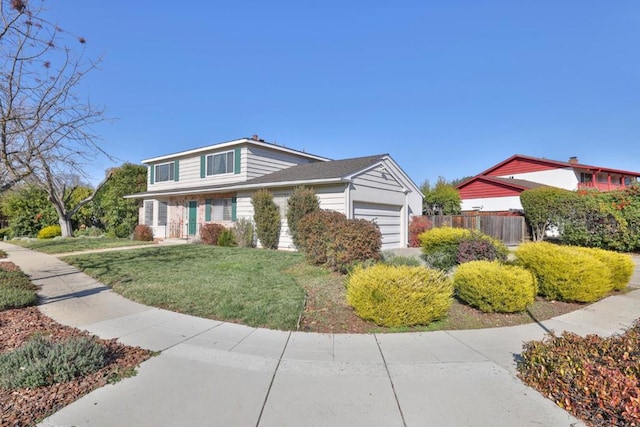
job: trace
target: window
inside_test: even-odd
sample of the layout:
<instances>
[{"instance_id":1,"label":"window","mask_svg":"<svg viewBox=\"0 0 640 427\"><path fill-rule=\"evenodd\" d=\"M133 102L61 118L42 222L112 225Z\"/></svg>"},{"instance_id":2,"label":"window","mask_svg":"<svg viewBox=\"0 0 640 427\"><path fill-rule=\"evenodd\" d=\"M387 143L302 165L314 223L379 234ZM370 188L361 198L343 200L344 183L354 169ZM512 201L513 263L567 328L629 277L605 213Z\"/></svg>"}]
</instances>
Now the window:
<instances>
[{"instance_id":1,"label":"window","mask_svg":"<svg viewBox=\"0 0 640 427\"><path fill-rule=\"evenodd\" d=\"M589 183L593 182L593 179L592 174L588 173L580 173L580 182L583 183Z\"/></svg>"},{"instance_id":2,"label":"window","mask_svg":"<svg viewBox=\"0 0 640 427\"><path fill-rule=\"evenodd\" d=\"M212 217L213 221L232 221L232 199L228 198L223 199L212 199Z\"/></svg>"},{"instance_id":3,"label":"window","mask_svg":"<svg viewBox=\"0 0 640 427\"><path fill-rule=\"evenodd\" d=\"M224 153L212 155L207 156L206 173L207 175L211 175L226 174L234 173L234 152L230 151Z\"/></svg>"},{"instance_id":4,"label":"window","mask_svg":"<svg viewBox=\"0 0 640 427\"><path fill-rule=\"evenodd\" d=\"M152 201L144 201L144 224L147 225L152 226L153 224L153 212L154 202Z\"/></svg>"},{"instance_id":5,"label":"window","mask_svg":"<svg viewBox=\"0 0 640 427\"><path fill-rule=\"evenodd\" d=\"M167 225L167 212L168 206L167 202L159 202L158 205L158 225L160 226Z\"/></svg>"},{"instance_id":6,"label":"window","mask_svg":"<svg viewBox=\"0 0 640 427\"><path fill-rule=\"evenodd\" d=\"M174 162L170 162L172 163L167 163L155 166L155 182L174 181L174 171L175 173L174 166L175 168Z\"/></svg>"}]
</instances>

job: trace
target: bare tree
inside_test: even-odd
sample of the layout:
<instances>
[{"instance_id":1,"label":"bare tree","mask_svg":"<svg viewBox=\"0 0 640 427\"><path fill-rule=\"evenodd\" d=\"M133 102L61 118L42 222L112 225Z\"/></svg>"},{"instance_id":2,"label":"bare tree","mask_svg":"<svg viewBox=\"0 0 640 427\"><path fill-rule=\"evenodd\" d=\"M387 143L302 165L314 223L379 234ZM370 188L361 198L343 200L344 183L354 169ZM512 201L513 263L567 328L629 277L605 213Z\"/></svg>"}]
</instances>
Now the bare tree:
<instances>
[{"instance_id":1,"label":"bare tree","mask_svg":"<svg viewBox=\"0 0 640 427\"><path fill-rule=\"evenodd\" d=\"M81 99L79 94L80 84L89 72L96 69L97 63L85 58L85 39L69 33L45 18L42 0L31 2L24 0L0 0L0 191L6 190L27 177L46 190L60 217L60 223L65 237L71 237L70 216L80 207L68 207L66 197L69 189L63 180L56 177L77 173L84 175L82 168L85 162L94 160L98 154L108 155L97 143L98 139L92 132L92 126L105 120L103 109L94 107L88 100ZM86 205L92 197L81 203Z\"/></svg>"}]
</instances>

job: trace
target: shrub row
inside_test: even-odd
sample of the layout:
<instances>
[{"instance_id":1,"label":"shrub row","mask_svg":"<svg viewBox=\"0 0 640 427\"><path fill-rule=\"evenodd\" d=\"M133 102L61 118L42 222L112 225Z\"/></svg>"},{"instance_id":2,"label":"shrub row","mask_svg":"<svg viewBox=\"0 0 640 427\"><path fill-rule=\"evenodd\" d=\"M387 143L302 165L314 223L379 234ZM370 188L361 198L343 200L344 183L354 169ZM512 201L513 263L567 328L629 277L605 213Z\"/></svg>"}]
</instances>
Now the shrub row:
<instances>
[{"instance_id":1,"label":"shrub row","mask_svg":"<svg viewBox=\"0 0 640 427\"><path fill-rule=\"evenodd\" d=\"M640 376L640 323L637 322L623 334L604 338L593 335L582 337L566 332L560 336L548 335L544 340L525 343L521 361L518 365L519 375L523 381L554 401L558 405L594 426L640 426L640 384L637 380Z\"/></svg>"},{"instance_id":2,"label":"shrub row","mask_svg":"<svg viewBox=\"0 0 640 427\"><path fill-rule=\"evenodd\" d=\"M453 287L451 281L443 272L425 267L395 266L378 264L367 268L357 267L350 275L347 282L347 300L359 316L382 326L392 327L418 325L425 325L446 315L452 303Z\"/></svg>"},{"instance_id":3,"label":"shrub row","mask_svg":"<svg viewBox=\"0 0 640 427\"><path fill-rule=\"evenodd\" d=\"M380 259L381 235L379 229L375 223L361 219L347 219L344 214L334 211L316 210L301 218L297 226L297 236L299 248L304 254L309 263L316 265L325 265L343 273L347 271L354 263Z\"/></svg>"},{"instance_id":4,"label":"shrub row","mask_svg":"<svg viewBox=\"0 0 640 427\"><path fill-rule=\"evenodd\" d=\"M533 272L538 281L540 294L550 299L566 301L589 302L597 301L614 289L621 290L629 283L633 269L633 263L629 256L615 253L598 250L556 245L548 242L524 243L515 252L519 264Z\"/></svg>"},{"instance_id":5,"label":"shrub row","mask_svg":"<svg viewBox=\"0 0 640 427\"><path fill-rule=\"evenodd\" d=\"M451 227L439 227L427 231L419 235L420 242L425 259L429 265L435 268L447 270L458 264L476 260L496 260L505 261L508 253L507 247L500 241L477 231Z\"/></svg>"}]
</instances>

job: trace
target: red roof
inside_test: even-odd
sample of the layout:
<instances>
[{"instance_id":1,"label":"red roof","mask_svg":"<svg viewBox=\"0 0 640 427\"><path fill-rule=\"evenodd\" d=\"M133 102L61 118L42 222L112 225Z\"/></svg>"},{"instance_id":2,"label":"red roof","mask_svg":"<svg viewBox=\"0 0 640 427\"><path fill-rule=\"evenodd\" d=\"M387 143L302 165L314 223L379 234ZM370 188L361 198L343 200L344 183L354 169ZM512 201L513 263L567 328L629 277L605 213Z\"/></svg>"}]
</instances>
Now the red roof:
<instances>
[{"instance_id":1,"label":"red roof","mask_svg":"<svg viewBox=\"0 0 640 427\"><path fill-rule=\"evenodd\" d=\"M491 172L509 163L519 160L523 160L533 162L553 168L565 168L584 169L594 171L606 172L638 177L640 177L640 172L629 171L599 166L588 165L579 163L573 163L529 156L518 154L516 154L507 159L478 174L479 176L486 175L491 175Z\"/></svg>"}]
</instances>

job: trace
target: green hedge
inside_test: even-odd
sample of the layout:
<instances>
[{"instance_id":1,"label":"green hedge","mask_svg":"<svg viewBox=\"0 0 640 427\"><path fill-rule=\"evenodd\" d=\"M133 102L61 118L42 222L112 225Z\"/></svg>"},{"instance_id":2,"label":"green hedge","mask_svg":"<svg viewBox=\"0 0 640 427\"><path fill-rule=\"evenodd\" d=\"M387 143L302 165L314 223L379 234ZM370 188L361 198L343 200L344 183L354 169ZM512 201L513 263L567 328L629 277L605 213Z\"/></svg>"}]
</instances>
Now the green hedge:
<instances>
[{"instance_id":1,"label":"green hedge","mask_svg":"<svg viewBox=\"0 0 640 427\"><path fill-rule=\"evenodd\" d=\"M452 303L453 286L451 280L442 272L424 267L394 266L378 264L367 268L358 267L350 275L347 282L347 301L354 309L357 314L364 319L370 320L379 325L391 327L419 325L427 324L446 315Z\"/></svg>"},{"instance_id":2,"label":"green hedge","mask_svg":"<svg viewBox=\"0 0 640 427\"><path fill-rule=\"evenodd\" d=\"M476 307L484 312L499 312L510 313L524 311L528 305L534 302L537 291L537 285L535 277L532 273L525 269L517 266L504 265L498 261L473 261L459 265L454 274L454 286L458 297L472 306Z\"/></svg>"},{"instance_id":3,"label":"green hedge","mask_svg":"<svg viewBox=\"0 0 640 427\"><path fill-rule=\"evenodd\" d=\"M516 250L515 255L519 264L533 272L538 281L539 293L547 298L564 301L591 302L599 300L614 288L611 278L611 273L607 265L594 256L578 248L565 246L561 246L545 242L523 244Z\"/></svg>"}]
</instances>

